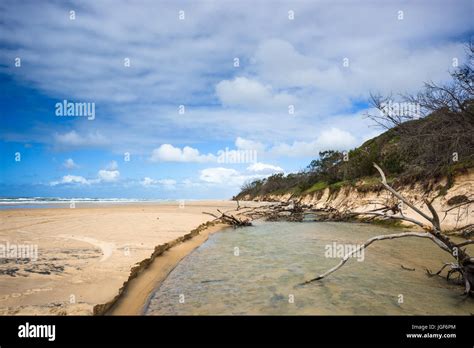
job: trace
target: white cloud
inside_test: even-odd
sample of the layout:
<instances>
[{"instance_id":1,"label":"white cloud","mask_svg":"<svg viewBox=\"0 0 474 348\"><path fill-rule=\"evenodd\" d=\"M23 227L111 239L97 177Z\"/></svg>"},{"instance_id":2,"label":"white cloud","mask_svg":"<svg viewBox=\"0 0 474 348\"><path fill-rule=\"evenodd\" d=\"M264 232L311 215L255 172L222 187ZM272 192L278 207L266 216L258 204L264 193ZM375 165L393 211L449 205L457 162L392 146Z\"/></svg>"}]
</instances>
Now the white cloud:
<instances>
[{"instance_id":1,"label":"white cloud","mask_svg":"<svg viewBox=\"0 0 474 348\"><path fill-rule=\"evenodd\" d=\"M329 150L348 150L358 145L357 143L357 139L350 133L334 127L323 131L319 134L318 138L313 141L296 141L291 144L281 143L271 148L270 151L273 155L291 157L313 157L318 155L320 151Z\"/></svg>"},{"instance_id":2,"label":"white cloud","mask_svg":"<svg viewBox=\"0 0 474 348\"><path fill-rule=\"evenodd\" d=\"M111 161L108 165L106 169L102 169L98 171L96 178L92 179L87 179L83 176L69 175L63 176L61 180L49 182L52 187L53 186L64 184L75 184L86 185L104 183L110 183L117 182L120 176L120 172L117 170L118 166L116 161Z\"/></svg>"},{"instance_id":3,"label":"white cloud","mask_svg":"<svg viewBox=\"0 0 474 348\"><path fill-rule=\"evenodd\" d=\"M149 177L146 177L140 182L143 186L148 187L152 187L161 185L164 189L172 190L176 188L175 185L177 184L176 180L170 179L164 179L156 180Z\"/></svg>"},{"instance_id":4,"label":"white cloud","mask_svg":"<svg viewBox=\"0 0 474 348\"><path fill-rule=\"evenodd\" d=\"M71 175L66 175L65 177L64 175L60 181L56 181L50 182L50 185L53 186L64 184L78 184L89 185L91 182L85 178L81 176Z\"/></svg>"},{"instance_id":5,"label":"white cloud","mask_svg":"<svg viewBox=\"0 0 474 348\"><path fill-rule=\"evenodd\" d=\"M283 172L283 170L281 167L263 163L259 162L257 162L247 167L247 170L253 172L264 172L268 173L279 172Z\"/></svg>"},{"instance_id":6,"label":"white cloud","mask_svg":"<svg viewBox=\"0 0 474 348\"><path fill-rule=\"evenodd\" d=\"M141 182L142 185L145 186L153 186L159 183L158 182L158 181L153 179L149 177L145 177Z\"/></svg>"},{"instance_id":7,"label":"white cloud","mask_svg":"<svg viewBox=\"0 0 474 348\"><path fill-rule=\"evenodd\" d=\"M190 147L186 145L183 149L167 144L162 144L160 147L153 150L150 159L153 162L204 162L215 161L216 157L211 154L203 155L205 154L200 154L198 150Z\"/></svg>"},{"instance_id":8,"label":"white cloud","mask_svg":"<svg viewBox=\"0 0 474 348\"><path fill-rule=\"evenodd\" d=\"M255 150L255 151L263 153L265 149L265 145L264 144L260 142L247 139L241 137L237 137L235 141L235 145L237 149L244 150Z\"/></svg>"},{"instance_id":9,"label":"white cloud","mask_svg":"<svg viewBox=\"0 0 474 348\"><path fill-rule=\"evenodd\" d=\"M271 85L264 85L258 81L243 77L237 77L232 80L224 80L219 82L216 86L216 93L222 104L226 106L248 107L253 109L262 107L269 108L276 108L287 109L289 105L295 103L295 98L287 93L278 93L273 91Z\"/></svg>"},{"instance_id":10,"label":"white cloud","mask_svg":"<svg viewBox=\"0 0 474 348\"><path fill-rule=\"evenodd\" d=\"M98 171L98 177L96 181L99 182L114 182L118 181L120 174L118 170L118 166L117 162L114 160L110 162L109 163L104 170L102 169Z\"/></svg>"},{"instance_id":11,"label":"white cloud","mask_svg":"<svg viewBox=\"0 0 474 348\"><path fill-rule=\"evenodd\" d=\"M60 146L73 147L87 147L100 146L108 144L108 140L99 132L90 132L86 134L81 135L74 130L62 134L56 133L54 136L55 143Z\"/></svg>"},{"instance_id":12,"label":"white cloud","mask_svg":"<svg viewBox=\"0 0 474 348\"><path fill-rule=\"evenodd\" d=\"M78 168L78 165L74 162L72 158L69 158L65 160L63 164L63 167L67 169L73 169Z\"/></svg>"},{"instance_id":13,"label":"white cloud","mask_svg":"<svg viewBox=\"0 0 474 348\"><path fill-rule=\"evenodd\" d=\"M217 167L213 168L208 168L201 170L199 178L203 183L224 187L232 187L236 188L241 186L245 182L257 179L263 178L275 172L276 171L268 171L270 165L262 164L257 164L253 169L262 169L262 171L255 171L249 170L246 172L240 172L232 168ZM274 170L275 168L281 169L282 168L271 166Z\"/></svg>"},{"instance_id":14,"label":"white cloud","mask_svg":"<svg viewBox=\"0 0 474 348\"><path fill-rule=\"evenodd\" d=\"M104 169L106 170L99 170L98 174L98 178L99 182L114 182L118 180L120 175L120 172L117 170L108 170Z\"/></svg>"},{"instance_id":15,"label":"white cloud","mask_svg":"<svg viewBox=\"0 0 474 348\"><path fill-rule=\"evenodd\" d=\"M243 178L237 170L229 168L218 167L216 168L209 168L201 170L200 175L200 180L208 183L219 184L224 184L222 183L230 184L234 184L239 182L243 182Z\"/></svg>"},{"instance_id":16,"label":"white cloud","mask_svg":"<svg viewBox=\"0 0 474 348\"><path fill-rule=\"evenodd\" d=\"M271 147L261 142L248 139L241 137L236 137L235 144L236 149L227 149L218 151L216 155L210 153L206 155L200 153L198 149L193 148L186 146L182 149L168 144L164 144L154 150L150 158L151 162L197 162L201 163L206 162L229 163L233 164L242 163L257 162L257 158L267 155L289 157L313 157L318 155L319 151L332 149L333 150L347 150L359 145L358 139L350 133L335 127L330 127L320 132L317 138L310 141L295 141L291 144L285 143L278 143ZM254 172L265 171L283 171L282 168L262 163L255 163L246 169ZM252 161L245 161L241 159L252 159Z\"/></svg>"},{"instance_id":17,"label":"white cloud","mask_svg":"<svg viewBox=\"0 0 474 348\"><path fill-rule=\"evenodd\" d=\"M266 81L280 88L303 88L326 99L331 95L342 100L349 98L362 97L366 98L369 92L375 90L387 93L391 91L406 92L420 89L423 81L446 79L452 57L463 57L461 43L443 43L442 47L406 46L398 42L390 41L389 35L381 39L359 37L357 46L353 42L348 43L346 37L338 37L330 42L321 41L318 52L300 53L291 42L280 39L272 39L264 41L259 45L254 57L256 64L256 73ZM393 51L385 48L391 46L398 47ZM422 61L423 69L416 68ZM348 65L344 66L344 59Z\"/></svg>"},{"instance_id":18,"label":"white cloud","mask_svg":"<svg viewBox=\"0 0 474 348\"><path fill-rule=\"evenodd\" d=\"M184 179L181 183L184 187L188 189L191 188L201 188L203 186L201 182L197 181L194 181L188 178L189 179Z\"/></svg>"},{"instance_id":19,"label":"white cloud","mask_svg":"<svg viewBox=\"0 0 474 348\"><path fill-rule=\"evenodd\" d=\"M301 87L327 83L328 81L323 80L321 74L314 68L321 62L316 59L305 56L301 54L287 41L279 39L271 39L261 43L256 52L254 58L258 71L267 81L271 81L275 84L282 87Z\"/></svg>"},{"instance_id":20,"label":"white cloud","mask_svg":"<svg viewBox=\"0 0 474 348\"><path fill-rule=\"evenodd\" d=\"M160 179L162 180L158 180L158 183L162 185L165 189L175 189L175 185L177 184L176 180L170 179Z\"/></svg>"},{"instance_id":21,"label":"white cloud","mask_svg":"<svg viewBox=\"0 0 474 348\"><path fill-rule=\"evenodd\" d=\"M346 131L333 127L322 132L317 139L317 145L320 149L324 150L328 150L332 149L337 150L347 150L357 145L357 141L354 136L350 133Z\"/></svg>"}]
</instances>

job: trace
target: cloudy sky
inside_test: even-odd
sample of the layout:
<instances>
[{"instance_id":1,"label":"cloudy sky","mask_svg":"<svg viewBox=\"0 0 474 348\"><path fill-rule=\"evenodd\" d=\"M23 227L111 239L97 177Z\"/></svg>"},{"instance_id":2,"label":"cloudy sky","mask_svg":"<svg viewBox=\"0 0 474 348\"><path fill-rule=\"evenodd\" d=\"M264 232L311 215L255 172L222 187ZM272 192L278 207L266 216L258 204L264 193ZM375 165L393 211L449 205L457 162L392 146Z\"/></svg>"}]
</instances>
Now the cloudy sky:
<instances>
[{"instance_id":1,"label":"cloudy sky","mask_svg":"<svg viewBox=\"0 0 474 348\"><path fill-rule=\"evenodd\" d=\"M472 36L472 1L107 1L4 1L0 2L0 145L1 155L0 196L122 197L127 198L228 198L238 192L243 182L276 173L302 170L322 149L348 150L381 132L361 115L366 111L369 92L414 92L427 80L439 82L446 80L455 60L464 61L463 45ZM73 107L82 102L95 112L84 118L76 108L64 117L58 109L65 99Z\"/></svg>"}]
</instances>

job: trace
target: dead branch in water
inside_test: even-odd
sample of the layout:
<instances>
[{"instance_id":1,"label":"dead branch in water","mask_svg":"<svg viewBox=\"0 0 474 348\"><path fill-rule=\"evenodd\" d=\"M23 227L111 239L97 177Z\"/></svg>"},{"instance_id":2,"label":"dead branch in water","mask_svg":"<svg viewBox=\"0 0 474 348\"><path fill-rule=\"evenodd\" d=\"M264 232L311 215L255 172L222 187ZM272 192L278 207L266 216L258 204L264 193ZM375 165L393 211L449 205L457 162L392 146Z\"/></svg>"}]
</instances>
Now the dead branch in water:
<instances>
[{"instance_id":1,"label":"dead branch in water","mask_svg":"<svg viewBox=\"0 0 474 348\"><path fill-rule=\"evenodd\" d=\"M430 216L419 209L388 184L384 172L375 162L373 165L378 171L381 177L381 182L384 188L390 192L402 202L409 207L424 219L430 222L431 226L427 226L420 221L415 219L406 217L401 210L395 207L386 207L367 212L359 212L349 213L349 215L369 215L382 217L388 219L395 219L407 221L415 224L423 228L427 232L408 232L395 234L375 236L367 240L364 244L348 253L343 257L337 265L320 275L299 285L304 285L324 278L336 271L344 265L352 255L366 248L376 241L409 237L415 237L431 239L439 247L455 258L455 262L445 264L442 269L435 274L439 275L444 268L450 267L447 276L448 281L452 273L458 273L465 286L464 295L474 295L474 258L470 257L461 247L474 243L474 241L471 240L456 244L450 240L450 238L442 233L440 221L438 214L431 203L434 201L423 200L432 216ZM427 272L432 275L429 271Z\"/></svg>"},{"instance_id":2,"label":"dead branch in water","mask_svg":"<svg viewBox=\"0 0 474 348\"><path fill-rule=\"evenodd\" d=\"M441 242L437 240L434 236L429 233L415 232L405 232L396 234L384 235L372 237L359 247L346 254L341 260L339 264L322 274L310 280L304 282L299 285L303 285L322 279L341 268L349 259L353 255L368 247L371 244L376 241L384 240L389 239L394 239L406 237L410 237L429 238L444 250L449 252L448 247Z\"/></svg>"},{"instance_id":3,"label":"dead branch in water","mask_svg":"<svg viewBox=\"0 0 474 348\"><path fill-rule=\"evenodd\" d=\"M401 268L408 271L414 271L417 269L413 268L410 268L403 265L401 265Z\"/></svg>"},{"instance_id":4,"label":"dead branch in water","mask_svg":"<svg viewBox=\"0 0 474 348\"><path fill-rule=\"evenodd\" d=\"M448 233L450 235L460 236L466 238L470 237L468 236L474 235L474 224L469 224L464 226L456 228L456 229Z\"/></svg>"}]
</instances>

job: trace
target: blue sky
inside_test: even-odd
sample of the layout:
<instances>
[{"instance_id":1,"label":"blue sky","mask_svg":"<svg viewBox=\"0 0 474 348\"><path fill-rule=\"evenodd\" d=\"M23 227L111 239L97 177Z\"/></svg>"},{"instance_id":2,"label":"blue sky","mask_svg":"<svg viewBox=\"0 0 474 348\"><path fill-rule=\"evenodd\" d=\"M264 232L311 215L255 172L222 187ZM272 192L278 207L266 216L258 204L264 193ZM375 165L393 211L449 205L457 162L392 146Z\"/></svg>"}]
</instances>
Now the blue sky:
<instances>
[{"instance_id":1,"label":"blue sky","mask_svg":"<svg viewBox=\"0 0 474 348\"><path fill-rule=\"evenodd\" d=\"M290 172L302 169L323 149L347 150L380 133L363 115L367 110L367 98L370 91L385 93L417 91L425 80L445 81L455 59L462 65L464 57L463 45L472 35L472 3L468 1L356 1L100 1L2 1L0 5L0 147L1 155L0 196L102 197L187 199L192 198L231 198L244 182L279 172ZM64 101L94 104L94 119L77 116L58 117L56 105ZM227 149L242 159L222 161L218 154Z\"/></svg>"}]
</instances>

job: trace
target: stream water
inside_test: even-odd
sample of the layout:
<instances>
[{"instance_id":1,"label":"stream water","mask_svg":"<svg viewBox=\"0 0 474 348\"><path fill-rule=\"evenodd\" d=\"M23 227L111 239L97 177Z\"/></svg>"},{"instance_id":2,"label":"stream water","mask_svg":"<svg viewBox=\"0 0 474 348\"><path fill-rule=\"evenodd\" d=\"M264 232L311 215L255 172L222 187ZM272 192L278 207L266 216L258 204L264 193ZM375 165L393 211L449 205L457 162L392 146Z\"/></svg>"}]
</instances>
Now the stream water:
<instances>
[{"instance_id":1,"label":"stream water","mask_svg":"<svg viewBox=\"0 0 474 348\"><path fill-rule=\"evenodd\" d=\"M224 231L214 234L202 245L180 262L154 293L145 311L146 315L213 315L236 314L301 315L409 315L413 314L452 315L468 315L474 312L474 301L460 296L464 288L447 282L440 277L427 277L425 267L434 271L453 259L428 239L408 238L376 242L367 248L364 253L352 258L340 269L323 280L303 286L296 285L329 269L339 262L340 248L360 244L374 235L400 232L389 228L366 224L333 222L299 223L279 222L275 223L257 222L255 226Z\"/></svg>"}]
</instances>

